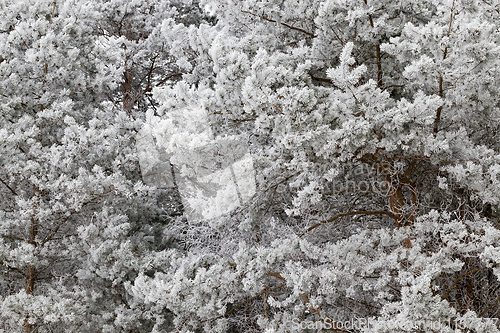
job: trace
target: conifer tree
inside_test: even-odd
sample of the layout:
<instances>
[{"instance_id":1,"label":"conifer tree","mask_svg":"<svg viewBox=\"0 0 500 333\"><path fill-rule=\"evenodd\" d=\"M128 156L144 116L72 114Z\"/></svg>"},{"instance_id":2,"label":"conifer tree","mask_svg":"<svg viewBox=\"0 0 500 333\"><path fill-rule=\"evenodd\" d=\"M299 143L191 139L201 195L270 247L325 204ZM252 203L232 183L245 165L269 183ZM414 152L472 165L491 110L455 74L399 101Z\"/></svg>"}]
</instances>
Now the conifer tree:
<instances>
[{"instance_id":1,"label":"conifer tree","mask_svg":"<svg viewBox=\"0 0 500 333\"><path fill-rule=\"evenodd\" d=\"M98 2L27 0L0 2L0 124L1 160L0 173L1 190L0 257L0 305L1 329L10 332L62 332L129 331L138 327L148 331L148 319L142 315L148 310L131 304L123 283L134 279L138 272L146 271L149 251L166 246L152 188L142 185L135 144L136 134L142 124L139 115L130 112L132 102L116 92L121 88L127 91L127 68L122 62L127 41L113 42L102 32L103 19L113 24L109 15L127 14L132 2L114 2L114 11L99 12L103 6L112 4ZM135 54L160 52L144 47ZM148 34L155 27L147 26ZM156 13L153 6L149 14Z\"/></svg>"},{"instance_id":2,"label":"conifer tree","mask_svg":"<svg viewBox=\"0 0 500 333\"><path fill-rule=\"evenodd\" d=\"M34 0L2 1L0 10L0 330L11 332L294 332L329 330L361 332L498 332L500 241L498 222L500 153L497 135L499 119L500 6L496 2L451 0L429 1L248 0L236 1ZM173 166L186 210L183 217L160 215L156 188L143 166L158 161ZM140 133L145 133L155 147L138 153ZM179 199L169 193L161 204L170 204Z\"/></svg>"},{"instance_id":3,"label":"conifer tree","mask_svg":"<svg viewBox=\"0 0 500 333\"><path fill-rule=\"evenodd\" d=\"M354 329L360 332L400 332L410 329L427 331L497 331L499 234L497 226L499 150L495 135L498 124L498 4L477 1L403 2L375 1L245 1L207 1L203 3L217 18L216 34L211 29L204 39L211 41L203 53L210 55L211 72L197 86L185 82L152 91L162 109L179 108L185 113L206 109L214 133L213 144L227 136L239 136L253 154L258 189L251 201L221 218L179 226L187 251L170 250L164 267L152 278L141 274L129 289L143 302L172 310L177 330L299 332L317 325L363 318L371 323ZM185 131L165 136L176 116L167 112L156 119L158 142L178 160L187 155L176 143L196 141ZM198 140L207 140L202 132Z\"/></svg>"}]
</instances>

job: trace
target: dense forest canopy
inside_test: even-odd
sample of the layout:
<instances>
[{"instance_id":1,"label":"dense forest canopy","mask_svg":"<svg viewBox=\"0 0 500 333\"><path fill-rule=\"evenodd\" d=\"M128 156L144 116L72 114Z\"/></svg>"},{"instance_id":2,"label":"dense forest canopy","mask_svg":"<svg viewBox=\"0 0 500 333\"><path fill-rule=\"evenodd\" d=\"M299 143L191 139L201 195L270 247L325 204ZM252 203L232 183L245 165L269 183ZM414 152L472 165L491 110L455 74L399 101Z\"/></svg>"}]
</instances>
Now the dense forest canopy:
<instances>
[{"instance_id":1,"label":"dense forest canopy","mask_svg":"<svg viewBox=\"0 0 500 333\"><path fill-rule=\"evenodd\" d=\"M0 0L0 332L377 332L499 332L500 304L500 1L475 0L360 0Z\"/></svg>"}]
</instances>

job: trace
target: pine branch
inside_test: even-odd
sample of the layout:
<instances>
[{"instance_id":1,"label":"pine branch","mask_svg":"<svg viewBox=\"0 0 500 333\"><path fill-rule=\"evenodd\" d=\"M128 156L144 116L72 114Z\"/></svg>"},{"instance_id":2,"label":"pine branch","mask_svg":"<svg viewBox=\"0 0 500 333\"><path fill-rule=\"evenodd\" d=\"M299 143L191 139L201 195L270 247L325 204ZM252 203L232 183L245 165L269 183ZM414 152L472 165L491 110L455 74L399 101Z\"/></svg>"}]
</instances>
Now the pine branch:
<instances>
[{"instance_id":1,"label":"pine branch","mask_svg":"<svg viewBox=\"0 0 500 333\"><path fill-rule=\"evenodd\" d=\"M300 235L300 237L322 225L332 222L338 219L346 216L361 215L386 215L396 220L399 218L396 215L391 212L387 211L353 211L351 212L347 212L338 214L329 219L320 222L310 227Z\"/></svg>"},{"instance_id":2,"label":"pine branch","mask_svg":"<svg viewBox=\"0 0 500 333\"><path fill-rule=\"evenodd\" d=\"M227 311L222 315L209 319L207 319L200 322L214 321L221 318L225 317L233 312L238 308L241 306L250 302L256 298L264 294L286 286L286 282L282 284L277 286L269 289L265 288L259 293L248 299L239 303L231 308L231 309Z\"/></svg>"},{"instance_id":3,"label":"pine branch","mask_svg":"<svg viewBox=\"0 0 500 333\"><path fill-rule=\"evenodd\" d=\"M43 246L54 237L62 225L63 225L68 221L70 217L77 213L77 211L73 211L62 221L58 224L52 233L43 240L40 244L40 246ZM83 207L87 205L98 199L111 193L113 191L108 191L97 196L82 204L82 208Z\"/></svg>"}]
</instances>

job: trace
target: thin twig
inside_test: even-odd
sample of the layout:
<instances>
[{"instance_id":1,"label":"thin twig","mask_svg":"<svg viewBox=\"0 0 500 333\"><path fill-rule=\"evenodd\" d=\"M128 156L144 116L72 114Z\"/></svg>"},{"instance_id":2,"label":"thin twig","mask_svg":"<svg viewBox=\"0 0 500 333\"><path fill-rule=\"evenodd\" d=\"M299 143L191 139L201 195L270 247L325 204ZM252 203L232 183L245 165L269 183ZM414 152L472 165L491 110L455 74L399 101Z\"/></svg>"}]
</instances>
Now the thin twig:
<instances>
[{"instance_id":1,"label":"thin twig","mask_svg":"<svg viewBox=\"0 0 500 333\"><path fill-rule=\"evenodd\" d=\"M26 239L14 236L4 234L0 234L0 237L12 239L20 241L27 241Z\"/></svg>"},{"instance_id":2,"label":"thin twig","mask_svg":"<svg viewBox=\"0 0 500 333\"><path fill-rule=\"evenodd\" d=\"M14 189L9 186L4 180L0 178L0 182L4 184L13 194L17 196L17 194Z\"/></svg>"},{"instance_id":3,"label":"thin twig","mask_svg":"<svg viewBox=\"0 0 500 333\"><path fill-rule=\"evenodd\" d=\"M282 22L278 22L282 25L292 30L295 30L303 33L314 38L317 36L314 34L303 29L291 26L291 25ZM241 12L243 13L250 14L250 15L258 17L266 21L274 23L277 23L277 21L266 17L264 16L258 15L249 11L246 11L242 10Z\"/></svg>"},{"instance_id":4,"label":"thin twig","mask_svg":"<svg viewBox=\"0 0 500 333\"><path fill-rule=\"evenodd\" d=\"M458 282L460 280L464 277L479 271L486 269L495 267L499 265L500 265L500 263L495 263L497 264L494 264L490 267L484 267L475 269L471 271L465 273L457 278L444 296L444 297L442 298L447 299L450 293L455 286Z\"/></svg>"},{"instance_id":5,"label":"thin twig","mask_svg":"<svg viewBox=\"0 0 500 333\"><path fill-rule=\"evenodd\" d=\"M301 237L310 231L320 226L334 221L345 216L360 215L386 215L396 220L398 217L394 214L392 212L386 211L354 211L350 212L340 213L327 220L321 221L318 223L310 227L299 236Z\"/></svg>"}]
</instances>

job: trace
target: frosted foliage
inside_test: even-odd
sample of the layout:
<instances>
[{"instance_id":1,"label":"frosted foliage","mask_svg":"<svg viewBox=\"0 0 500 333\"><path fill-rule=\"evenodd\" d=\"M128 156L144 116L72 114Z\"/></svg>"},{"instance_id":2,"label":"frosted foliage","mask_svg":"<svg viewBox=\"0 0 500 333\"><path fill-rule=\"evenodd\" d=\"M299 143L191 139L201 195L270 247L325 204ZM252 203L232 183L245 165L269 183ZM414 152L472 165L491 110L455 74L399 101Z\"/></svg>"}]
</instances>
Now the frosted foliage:
<instances>
[{"instance_id":1,"label":"frosted foliage","mask_svg":"<svg viewBox=\"0 0 500 333\"><path fill-rule=\"evenodd\" d=\"M255 172L253 166L253 160L251 154L246 154L240 159L231 164L224 169L216 170L208 174L195 172L192 177L186 177L181 174L178 180L178 185L183 201L185 213L189 220L209 219L214 218L231 211L243 204L250 199L255 192Z\"/></svg>"},{"instance_id":2,"label":"frosted foliage","mask_svg":"<svg viewBox=\"0 0 500 333\"><path fill-rule=\"evenodd\" d=\"M162 120L150 115L151 123L157 124L152 128L158 143L157 149L169 155L176 175L176 181L184 208L184 215L191 221L196 221L215 218L231 211L248 201L255 192L255 173L252 156L239 137L230 136L214 138L208 119L206 111L202 108L187 108L171 112L167 118ZM155 156L151 155L152 159L141 165L144 174L145 168L151 164L158 163L154 160Z\"/></svg>"},{"instance_id":3,"label":"frosted foliage","mask_svg":"<svg viewBox=\"0 0 500 333\"><path fill-rule=\"evenodd\" d=\"M0 0L0 332L96 332L263 333L316 332L389 333L397 332L494 333L500 330L500 41L500 2L476 0L300 0Z\"/></svg>"},{"instance_id":4,"label":"frosted foliage","mask_svg":"<svg viewBox=\"0 0 500 333\"><path fill-rule=\"evenodd\" d=\"M231 302L246 295L265 295L268 290L265 306L268 318L260 317L260 327L280 332L300 332L301 328L293 318L298 318L302 321L335 320L346 322L351 319L337 310L345 299L364 303L364 307L355 310L349 307L342 309L354 311L351 315L370 321L370 325L362 325L361 332L403 332L405 327L422 327L426 325L438 325L441 331L454 332L447 323L453 322L471 326L472 322L485 321L481 326L497 333L493 320L482 319L472 312L461 314L446 301L435 294L442 288L449 290L449 285L434 278L463 271L464 262L452 256L488 253L491 247L499 247L500 233L496 229L494 239L488 241L480 240L487 224L470 221L455 221L434 211L420 218L413 226L390 231L386 230L363 231L338 243L320 246L299 238L277 239L268 247L262 247L240 244L239 250L229 258L221 258L215 253L195 254L184 256L174 250L168 254L172 267L150 279L141 275L129 289L146 303L156 303L179 311L179 326L183 321L187 327L183 331L189 332L189 327L198 326L197 321L190 319L195 313L202 321L213 321L234 308L229 308L220 299L221 295ZM262 310L263 298L245 301ZM236 312L233 323L245 321L245 314ZM404 246L404 241L407 237L414 241L411 249ZM213 287L220 291L225 290L227 294L212 293ZM465 232L476 241L464 240ZM372 312L375 306L380 306L380 312ZM374 242L366 245L366 237ZM440 249L435 253L429 248Z\"/></svg>"},{"instance_id":5,"label":"frosted foliage","mask_svg":"<svg viewBox=\"0 0 500 333\"><path fill-rule=\"evenodd\" d=\"M148 254L169 242L162 235L163 220L157 217L160 213L155 204L153 190L142 182L135 143L136 133L143 123L122 105L118 87L123 88L123 39L115 38L102 25L103 14L120 15L128 5L137 6L137 1L110 1L116 8L101 13L101 1L83 1L22 0L18 1L0 1L0 292L0 332L107 332L132 331L140 328L149 331L154 326L143 317L146 309L132 303L123 285L148 266ZM155 313L155 317L159 322L164 315ZM148 6L148 13L153 14L155 9Z\"/></svg>"},{"instance_id":6,"label":"frosted foliage","mask_svg":"<svg viewBox=\"0 0 500 333\"><path fill-rule=\"evenodd\" d=\"M179 181L180 192L190 187L192 201L183 201L189 221L193 204L202 207L195 223L179 221L167 229L180 249L168 252L168 266L153 276L141 275L128 288L139 301L175 312L172 325L181 332L199 331L244 332L288 332L319 331L334 320L339 331L370 332L438 331L443 332L498 332L498 224L500 146L494 134L499 130L499 4L479 1L300 1L249 0L233 2L208 0L199 3L216 21L213 29L200 30L191 36L206 43L196 53L193 65L200 80L190 81L193 76L152 93L159 106L155 123L157 141L172 154L171 160L181 177L193 177L189 186ZM255 193L242 203L234 200L243 186L236 181L204 187L200 180L229 179L230 168L250 155L256 183L247 186ZM370 324L348 328L338 326L358 319ZM235 159L216 159L225 146ZM209 197L221 199L232 209L224 210ZM219 186L225 187L225 195L214 194Z\"/></svg>"}]
</instances>

